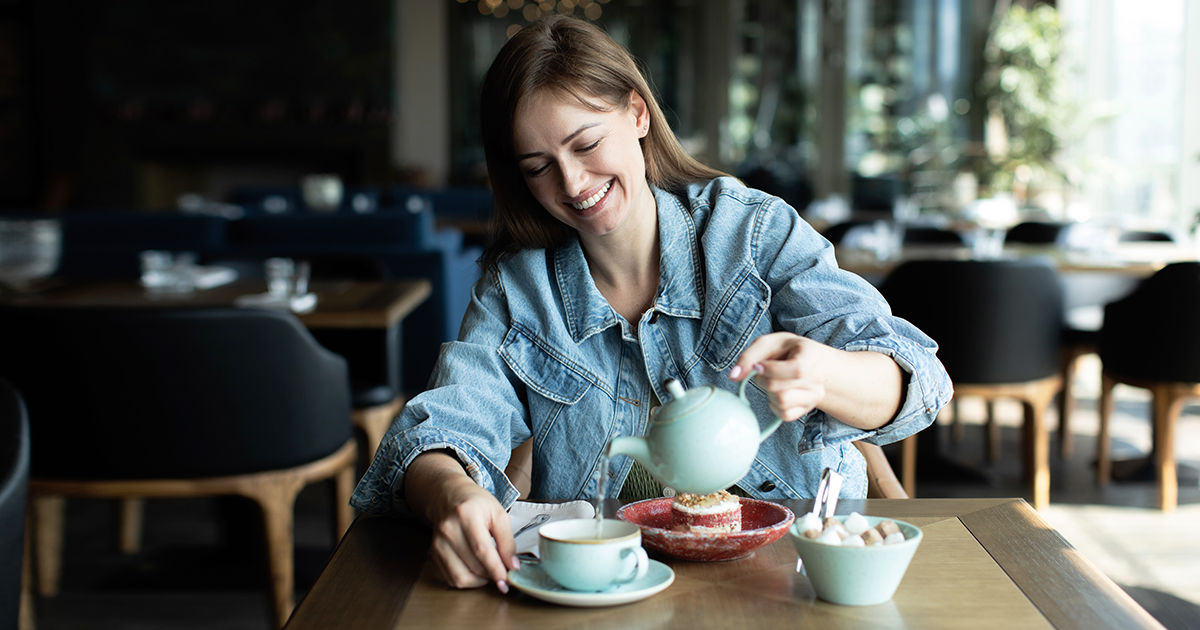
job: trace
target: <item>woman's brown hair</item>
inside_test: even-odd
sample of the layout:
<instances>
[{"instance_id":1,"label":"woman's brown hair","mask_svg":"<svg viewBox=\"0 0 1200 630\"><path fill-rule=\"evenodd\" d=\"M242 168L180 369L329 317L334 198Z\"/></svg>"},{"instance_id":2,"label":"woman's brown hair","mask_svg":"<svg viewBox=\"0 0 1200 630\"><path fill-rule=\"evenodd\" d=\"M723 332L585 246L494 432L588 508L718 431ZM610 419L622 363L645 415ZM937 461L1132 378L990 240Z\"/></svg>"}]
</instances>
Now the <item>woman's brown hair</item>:
<instances>
[{"instance_id":1,"label":"woman's brown hair","mask_svg":"<svg viewBox=\"0 0 1200 630\"><path fill-rule=\"evenodd\" d=\"M555 247L571 237L573 230L550 215L532 196L516 161L513 140L514 116L521 99L542 89L557 90L594 109L610 111L628 106L630 91L636 91L647 104L650 115L649 134L641 140L648 182L661 189L676 190L691 182L704 181L726 174L704 165L686 153L668 125L660 107L633 57L599 28L583 20L555 15L525 26L504 45L489 68L482 85L481 131L489 178L495 203L491 242L480 261L485 270L494 267L500 260L522 249Z\"/></svg>"}]
</instances>

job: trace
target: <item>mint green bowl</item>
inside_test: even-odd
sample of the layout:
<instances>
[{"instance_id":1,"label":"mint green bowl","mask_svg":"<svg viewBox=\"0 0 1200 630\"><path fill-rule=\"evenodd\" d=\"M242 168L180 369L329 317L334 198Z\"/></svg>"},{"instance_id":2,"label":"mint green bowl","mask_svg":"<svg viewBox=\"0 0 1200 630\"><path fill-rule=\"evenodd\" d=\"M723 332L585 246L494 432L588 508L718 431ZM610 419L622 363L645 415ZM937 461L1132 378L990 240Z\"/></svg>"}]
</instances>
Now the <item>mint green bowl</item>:
<instances>
[{"instance_id":1,"label":"mint green bowl","mask_svg":"<svg viewBox=\"0 0 1200 630\"><path fill-rule=\"evenodd\" d=\"M879 604L890 600L899 585L922 538L922 531L912 524L895 519L865 516L872 528L882 520L893 520L907 539L901 543L863 547L844 547L820 543L804 537L794 523L789 530L789 535L817 596L831 603L862 606ZM836 519L844 520L847 516L837 514Z\"/></svg>"}]
</instances>

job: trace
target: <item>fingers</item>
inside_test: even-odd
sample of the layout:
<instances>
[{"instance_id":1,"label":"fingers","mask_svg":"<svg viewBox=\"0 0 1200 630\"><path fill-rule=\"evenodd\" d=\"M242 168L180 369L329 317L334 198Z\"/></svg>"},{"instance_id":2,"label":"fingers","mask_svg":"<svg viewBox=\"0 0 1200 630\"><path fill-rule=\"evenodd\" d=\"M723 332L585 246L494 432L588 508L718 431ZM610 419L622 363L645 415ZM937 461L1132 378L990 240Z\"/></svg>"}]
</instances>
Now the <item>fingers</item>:
<instances>
[{"instance_id":1,"label":"fingers","mask_svg":"<svg viewBox=\"0 0 1200 630\"><path fill-rule=\"evenodd\" d=\"M781 420L792 421L800 419L819 405L825 396L825 377L820 355L821 345L794 334L785 332L765 335L752 342L742 353L729 375L733 380L743 380L750 370L756 372L756 384L767 393L772 412Z\"/></svg>"},{"instance_id":2,"label":"fingers","mask_svg":"<svg viewBox=\"0 0 1200 630\"><path fill-rule=\"evenodd\" d=\"M501 592L507 592L507 571L518 566L508 515L489 493L472 491L468 494L474 495L456 504L434 527L433 554L437 567L446 583L455 588L474 588L494 581Z\"/></svg>"},{"instance_id":3,"label":"fingers","mask_svg":"<svg viewBox=\"0 0 1200 630\"><path fill-rule=\"evenodd\" d=\"M728 374L732 380L741 381L752 370L759 372L765 371L769 367L765 364L773 359L784 357L799 343L800 337L792 333L779 332L760 336L745 348Z\"/></svg>"}]
</instances>

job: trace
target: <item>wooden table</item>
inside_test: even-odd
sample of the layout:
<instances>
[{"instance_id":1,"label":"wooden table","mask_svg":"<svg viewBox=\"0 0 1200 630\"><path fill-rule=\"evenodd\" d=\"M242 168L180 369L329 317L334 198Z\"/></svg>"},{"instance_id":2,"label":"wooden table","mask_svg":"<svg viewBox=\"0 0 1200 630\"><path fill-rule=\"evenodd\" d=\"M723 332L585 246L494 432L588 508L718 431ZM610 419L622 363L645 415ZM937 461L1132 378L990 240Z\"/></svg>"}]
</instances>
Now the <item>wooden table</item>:
<instances>
[{"instance_id":1,"label":"wooden table","mask_svg":"<svg viewBox=\"0 0 1200 630\"><path fill-rule=\"evenodd\" d=\"M313 280L309 290L317 295L317 306L310 313L297 314L297 318L309 328L388 328L400 321L430 296L431 284L427 279L405 279L385 281L332 280ZM52 284L37 292L7 295L0 300L6 304L42 307L179 307L232 306L236 297L263 293L267 288L262 280L239 281L213 288L182 293L148 292L136 280L122 281L66 282L56 286Z\"/></svg>"},{"instance_id":2,"label":"wooden table","mask_svg":"<svg viewBox=\"0 0 1200 630\"><path fill-rule=\"evenodd\" d=\"M777 627L850 628L880 627L1001 628L1161 628L1154 619L1059 535L1022 499L873 499L839 502L838 513L859 512L902 519L921 527L925 536L894 598L885 604L865 607L836 606L817 599L807 578L795 572L796 555L787 536L743 559L714 563L693 563L661 558L675 570L677 580L663 592L637 603L605 608L571 608L546 603L514 590L503 596L493 587L459 591L442 585L427 555L430 537L426 528L410 520L370 517L358 519L342 539L329 562L286 626L290 630L337 628L773 628ZM782 502L798 514L808 511L811 501Z\"/></svg>"}]
</instances>

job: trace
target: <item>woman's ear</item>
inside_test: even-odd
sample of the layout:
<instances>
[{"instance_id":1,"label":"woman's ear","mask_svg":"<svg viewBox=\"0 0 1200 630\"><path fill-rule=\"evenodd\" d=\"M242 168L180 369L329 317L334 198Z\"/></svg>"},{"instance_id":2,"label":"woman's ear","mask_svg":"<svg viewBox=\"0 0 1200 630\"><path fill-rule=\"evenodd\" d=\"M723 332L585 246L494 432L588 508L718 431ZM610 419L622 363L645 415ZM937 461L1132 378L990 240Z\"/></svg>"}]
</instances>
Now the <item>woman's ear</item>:
<instances>
[{"instance_id":1,"label":"woman's ear","mask_svg":"<svg viewBox=\"0 0 1200 630\"><path fill-rule=\"evenodd\" d=\"M635 90L631 90L629 100L629 110L634 116L634 120L638 138L645 138L649 131L650 115L649 108L643 97Z\"/></svg>"}]
</instances>

